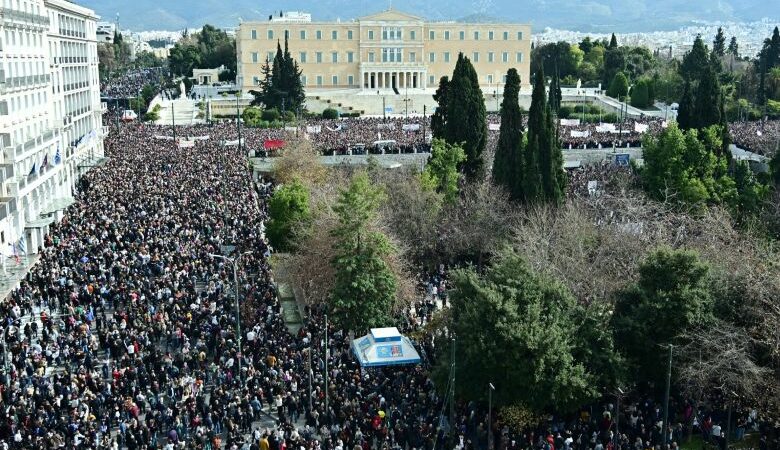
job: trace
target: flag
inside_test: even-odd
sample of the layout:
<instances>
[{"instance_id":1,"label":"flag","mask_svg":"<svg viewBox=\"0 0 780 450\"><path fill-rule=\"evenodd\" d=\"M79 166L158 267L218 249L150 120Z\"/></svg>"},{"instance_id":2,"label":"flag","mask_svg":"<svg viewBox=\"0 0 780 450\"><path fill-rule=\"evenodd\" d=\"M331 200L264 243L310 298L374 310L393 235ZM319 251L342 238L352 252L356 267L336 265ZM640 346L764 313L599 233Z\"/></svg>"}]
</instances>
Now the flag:
<instances>
[{"instance_id":1,"label":"flag","mask_svg":"<svg viewBox=\"0 0 780 450\"><path fill-rule=\"evenodd\" d=\"M17 247L16 244L13 244L13 256L17 265L20 263L20 259L17 251Z\"/></svg>"},{"instance_id":2,"label":"flag","mask_svg":"<svg viewBox=\"0 0 780 450\"><path fill-rule=\"evenodd\" d=\"M54 160L54 164L56 165L60 164L61 160L61 156L59 144L58 145L55 153Z\"/></svg>"},{"instance_id":3,"label":"flag","mask_svg":"<svg viewBox=\"0 0 780 450\"><path fill-rule=\"evenodd\" d=\"M25 254L27 253L26 248L26 240L24 235L23 233L19 240L18 247L19 251L23 254Z\"/></svg>"},{"instance_id":4,"label":"flag","mask_svg":"<svg viewBox=\"0 0 780 450\"><path fill-rule=\"evenodd\" d=\"M28 176L31 176L35 174L36 172L36 163L33 163L33 165L30 172L29 172Z\"/></svg>"},{"instance_id":5,"label":"flag","mask_svg":"<svg viewBox=\"0 0 780 450\"><path fill-rule=\"evenodd\" d=\"M41 172L48 167L48 154L45 154L40 169Z\"/></svg>"}]
</instances>

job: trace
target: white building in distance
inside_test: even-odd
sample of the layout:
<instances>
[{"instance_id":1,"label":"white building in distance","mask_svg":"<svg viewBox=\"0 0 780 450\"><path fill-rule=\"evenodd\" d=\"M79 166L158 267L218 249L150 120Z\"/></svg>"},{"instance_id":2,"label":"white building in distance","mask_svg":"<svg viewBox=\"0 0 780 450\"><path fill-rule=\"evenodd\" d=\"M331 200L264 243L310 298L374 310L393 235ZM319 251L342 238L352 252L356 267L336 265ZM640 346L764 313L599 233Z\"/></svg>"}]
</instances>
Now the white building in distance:
<instances>
[{"instance_id":1,"label":"white building in distance","mask_svg":"<svg viewBox=\"0 0 780 450\"><path fill-rule=\"evenodd\" d=\"M73 191L79 177L102 159L104 130L101 124L102 106L100 101L96 33L97 17L93 11L64 0L2 0L3 6L0 19L0 160L0 247L3 257L37 253L51 225L62 218L65 210L73 201Z\"/></svg>"}]
</instances>

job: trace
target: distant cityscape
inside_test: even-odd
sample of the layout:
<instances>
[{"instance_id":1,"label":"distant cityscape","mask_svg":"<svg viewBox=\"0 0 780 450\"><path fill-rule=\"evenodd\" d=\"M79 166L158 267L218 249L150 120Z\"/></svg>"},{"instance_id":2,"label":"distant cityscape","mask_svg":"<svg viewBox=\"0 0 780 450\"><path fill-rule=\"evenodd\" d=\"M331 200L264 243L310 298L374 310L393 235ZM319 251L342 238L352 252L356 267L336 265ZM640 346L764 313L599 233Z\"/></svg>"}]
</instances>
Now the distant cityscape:
<instances>
[{"instance_id":1,"label":"distant cityscape","mask_svg":"<svg viewBox=\"0 0 780 450\"><path fill-rule=\"evenodd\" d=\"M728 42L733 35L737 40L741 56L753 57L757 55L761 48L764 40L770 36L774 27L779 23L766 18L760 21L746 23L724 22L709 22L691 26L687 26L675 31L665 31L634 33L615 33L621 45L638 45L645 46L652 50L668 51L671 46L672 57L682 57L691 47L696 36L700 35L710 46L719 26L722 27ZM579 43L584 37L589 36L593 39L609 39L611 34L588 33L550 28L546 28L542 31L534 31L533 38L535 44L543 44L552 42L565 41L572 44Z\"/></svg>"},{"instance_id":2,"label":"distant cityscape","mask_svg":"<svg viewBox=\"0 0 780 450\"><path fill-rule=\"evenodd\" d=\"M696 36L700 35L710 44L719 27L722 27L727 38L736 37L741 57L755 57L762 47L764 39L770 36L778 22L765 18L760 21L750 22L709 22L683 27L674 31L639 32L635 33L615 33L621 45L643 46L668 56L671 50L671 57L680 58L689 50ZM167 56L167 49L173 46L185 33L196 33L200 29L137 31L125 28L122 32L126 40L130 41L134 51L150 51L161 57ZM610 39L611 33L594 33L559 29L547 27L540 31L534 30L532 35L534 44L539 45L552 42L564 41L573 44L578 43L587 36L594 40ZM100 42L100 32L105 30L104 41L111 38L115 27L114 23L104 22L99 24L98 38ZM237 28L225 28L228 35L234 36Z\"/></svg>"}]
</instances>

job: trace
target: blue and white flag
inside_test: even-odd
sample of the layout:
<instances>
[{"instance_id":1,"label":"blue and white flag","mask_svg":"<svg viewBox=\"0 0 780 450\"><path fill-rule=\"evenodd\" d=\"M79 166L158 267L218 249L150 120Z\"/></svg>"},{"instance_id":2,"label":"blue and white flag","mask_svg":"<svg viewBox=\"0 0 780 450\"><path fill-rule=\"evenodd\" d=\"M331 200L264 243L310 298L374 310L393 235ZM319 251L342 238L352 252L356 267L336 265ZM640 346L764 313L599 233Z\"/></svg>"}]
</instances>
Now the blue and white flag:
<instances>
[{"instance_id":1,"label":"blue and white flag","mask_svg":"<svg viewBox=\"0 0 780 450\"><path fill-rule=\"evenodd\" d=\"M28 175L29 176L31 176L35 174L36 172L36 163L33 163L33 165Z\"/></svg>"},{"instance_id":2,"label":"blue and white flag","mask_svg":"<svg viewBox=\"0 0 780 450\"><path fill-rule=\"evenodd\" d=\"M54 164L56 165L60 164L61 160L61 156L59 144L58 145L55 153L54 160Z\"/></svg>"},{"instance_id":3,"label":"blue and white flag","mask_svg":"<svg viewBox=\"0 0 780 450\"><path fill-rule=\"evenodd\" d=\"M19 252L26 255L27 254L26 247L26 239L24 235L23 233L19 240L18 247Z\"/></svg>"}]
</instances>

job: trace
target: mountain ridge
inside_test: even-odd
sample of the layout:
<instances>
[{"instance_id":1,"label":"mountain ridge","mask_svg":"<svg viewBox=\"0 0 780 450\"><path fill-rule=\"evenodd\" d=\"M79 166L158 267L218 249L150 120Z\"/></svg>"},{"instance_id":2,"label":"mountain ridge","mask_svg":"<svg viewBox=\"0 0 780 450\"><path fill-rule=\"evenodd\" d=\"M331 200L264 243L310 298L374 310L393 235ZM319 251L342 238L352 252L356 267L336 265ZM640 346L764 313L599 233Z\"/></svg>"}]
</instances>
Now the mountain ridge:
<instances>
[{"instance_id":1,"label":"mountain ridge","mask_svg":"<svg viewBox=\"0 0 780 450\"><path fill-rule=\"evenodd\" d=\"M535 30L551 27L587 32L640 32L673 30L697 21L723 21L748 22L767 18L780 19L780 9L765 0L527 0L522 1L504 0L435 0L423 3L412 0L393 0L392 7L435 21L457 21L465 17L489 17L508 22L531 23ZM197 0L161 2L157 0L75 0L79 4L93 9L106 21L114 21L118 12L120 28L140 31L155 30L176 30L201 27L205 22L221 27L236 27L241 20L265 20L269 15L281 11L298 10L311 13L314 21L338 20L347 21L385 9L390 5L360 0L322 0L315 2L300 0L269 0L260 8L256 0ZM348 11L350 16L340 16L336 12Z\"/></svg>"}]
</instances>

